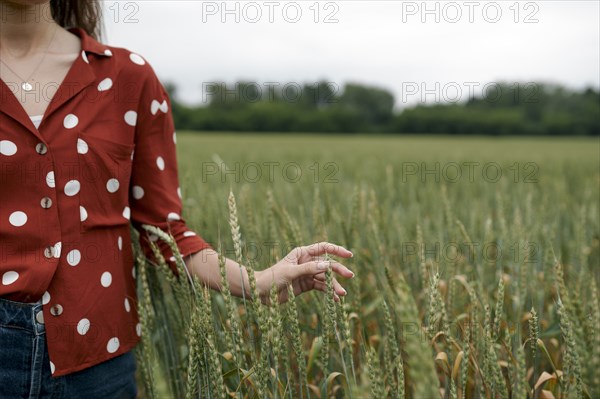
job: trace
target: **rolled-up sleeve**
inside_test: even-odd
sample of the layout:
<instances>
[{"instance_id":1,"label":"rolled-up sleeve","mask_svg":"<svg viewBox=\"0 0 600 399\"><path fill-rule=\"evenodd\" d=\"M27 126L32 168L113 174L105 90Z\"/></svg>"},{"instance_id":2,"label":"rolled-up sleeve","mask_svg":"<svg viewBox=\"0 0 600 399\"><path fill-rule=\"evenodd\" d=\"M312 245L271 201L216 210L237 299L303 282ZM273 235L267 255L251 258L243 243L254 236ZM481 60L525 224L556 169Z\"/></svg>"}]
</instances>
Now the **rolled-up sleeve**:
<instances>
[{"instance_id":1,"label":"rolled-up sleeve","mask_svg":"<svg viewBox=\"0 0 600 399\"><path fill-rule=\"evenodd\" d=\"M140 225L145 224L155 226L173 235L182 257L212 247L200 236L189 228L182 216L182 198L179 184L176 154L176 137L169 96L150 65L145 64L139 105L136 112L129 115L130 122L135 122L135 142L129 198L132 225L140 232L140 246L148 259L156 261L148 240L154 241L167 261L172 259L173 254L168 244L149 235ZM173 262L168 262L172 270L177 273Z\"/></svg>"}]
</instances>

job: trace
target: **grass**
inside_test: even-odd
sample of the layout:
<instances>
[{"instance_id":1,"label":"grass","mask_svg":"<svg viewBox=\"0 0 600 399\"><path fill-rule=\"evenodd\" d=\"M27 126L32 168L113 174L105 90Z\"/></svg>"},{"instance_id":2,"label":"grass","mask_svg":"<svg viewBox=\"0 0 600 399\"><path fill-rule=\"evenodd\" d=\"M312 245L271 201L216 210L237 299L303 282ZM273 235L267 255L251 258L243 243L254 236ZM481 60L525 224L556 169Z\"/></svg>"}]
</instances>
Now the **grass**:
<instances>
[{"instance_id":1,"label":"grass","mask_svg":"<svg viewBox=\"0 0 600 399\"><path fill-rule=\"evenodd\" d=\"M599 138L521 138L199 134L177 133L180 174L187 224L226 255L258 270L270 266L295 246L325 240L341 244L352 250L356 256L344 263L356 273L355 279L342 282L349 294L338 304L319 292L293 298L286 304L269 307L207 290L200 283L174 280L165 265L151 266L138 256L139 307L145 333L137 351L140 389L144 397L341 398L391 397L396 398L600 398L600 307L598 300L600 256Z\"/></svg>"}]
</instances>

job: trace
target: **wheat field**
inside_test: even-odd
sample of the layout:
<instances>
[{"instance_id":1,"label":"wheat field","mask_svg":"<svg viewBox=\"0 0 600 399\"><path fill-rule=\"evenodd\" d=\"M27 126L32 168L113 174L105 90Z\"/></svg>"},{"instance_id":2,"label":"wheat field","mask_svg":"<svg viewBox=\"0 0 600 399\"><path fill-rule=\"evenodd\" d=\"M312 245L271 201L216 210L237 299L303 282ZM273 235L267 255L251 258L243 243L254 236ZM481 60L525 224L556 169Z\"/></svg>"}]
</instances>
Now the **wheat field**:
<instances>
[{"instance_id":1,"label":"wheat field","mask_svg":"<svg viewBox=\"0 0 600 399\"><path fill-rule=\"evenodd\" d=\"M600 141L596 138L567 139L483 138L221 134L177 133L180 181L184 200L184 220L226 257L237 258L254 271L269 267L296 246L326 240L353 250L354 257L343 262L355 273L354 279L340 281L349 293L339 302L321 292L310 292L273 307L252 300L254 290L246 300L205 289L198 281L176 280L165 264L151 265L137 252L139 311L143 327L142 341L136 349L141 398L441 398L530 399L600 398L600 192ZM153 230L163 240L173 243L169 236ZM331 292L331 272L325 274Z\"/></svg>"}]
</instances>

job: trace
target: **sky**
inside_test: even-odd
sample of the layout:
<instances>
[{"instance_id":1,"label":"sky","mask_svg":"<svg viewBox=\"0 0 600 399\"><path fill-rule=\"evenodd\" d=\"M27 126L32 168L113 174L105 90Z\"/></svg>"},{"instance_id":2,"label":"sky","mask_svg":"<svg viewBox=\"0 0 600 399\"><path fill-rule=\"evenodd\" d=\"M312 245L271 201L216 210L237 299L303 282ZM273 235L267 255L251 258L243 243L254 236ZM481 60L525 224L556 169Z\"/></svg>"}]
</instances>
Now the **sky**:
<instances>
[{"instance_id":1,"label":"sky","mask_svg":"<svg viewBox=\"0 0 600 399\"><path fill-rule=\"evenodd\" d=\"M576 89L600 86L600 1L551 0L541 1L355 1L210 1L143 0L139 1L104 1L105 43L126 48L143 56L152 66L161 80L177 85L177 99L188 104L205 104L209 85L219 81L231 83L245 79L263 90L268 83L279 86L315 83L323 79L340 92L344 83L355 82L388 89L394 94L397 108L422 103L465 101L469 95L491 90L497 81L523 86L525 93L536 88L532 82L558 83Z\"/></svg>"}]
</instances>

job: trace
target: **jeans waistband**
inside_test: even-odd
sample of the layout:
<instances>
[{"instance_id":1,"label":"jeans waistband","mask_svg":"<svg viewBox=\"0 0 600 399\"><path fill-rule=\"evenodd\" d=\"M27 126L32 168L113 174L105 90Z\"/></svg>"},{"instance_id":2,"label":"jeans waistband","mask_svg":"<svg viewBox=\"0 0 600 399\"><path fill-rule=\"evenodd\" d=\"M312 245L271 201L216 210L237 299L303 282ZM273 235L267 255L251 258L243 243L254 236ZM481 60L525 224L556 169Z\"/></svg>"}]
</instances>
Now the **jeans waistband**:
<instances>
[{"instance_id":1,"label":"jeans waistband","mask_svg":"<svg viewBox=\"0 0 600 399\"><path fill-rule=\"evenodd\" d=\"M42 299L40 299L34 303L28 303L12 301L4 298L0 298L0 327L8 327L19 328L31 331L38 335L45 332L42 310Z\"/></svg>"}]
</instances>

